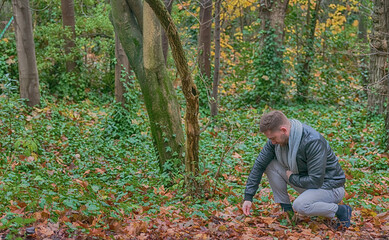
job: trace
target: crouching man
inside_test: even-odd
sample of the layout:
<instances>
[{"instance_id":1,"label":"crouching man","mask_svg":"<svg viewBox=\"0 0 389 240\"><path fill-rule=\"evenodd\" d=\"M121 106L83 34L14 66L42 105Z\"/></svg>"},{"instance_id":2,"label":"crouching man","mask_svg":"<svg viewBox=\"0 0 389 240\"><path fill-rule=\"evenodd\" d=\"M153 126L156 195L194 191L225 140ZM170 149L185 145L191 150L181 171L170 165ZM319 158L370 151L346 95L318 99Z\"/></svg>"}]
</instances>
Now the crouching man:
<instances>
[{"instance_id":1,"label":"crouching man","mask_svg":"<svg viewBox=\"0 0 389 240\"><path fill-rule=\"evenodd\" d=\"M337 217L338 221L336 228L341 227L349 227L352 213L351 207L347 205L339 205L345 194L344 184L345 182L345 175L340 165L336 156L323 136L311 127L293 119L289 120L281 111L272 111L262 116L260 123L260 131L269 139L258 156L249 175L246 186L243 207L244 214L249 216L253 198L259 186L263 173L266 173L274 196L274 201L280 204L284 211L294 211L300 214L308 216L322 216L330 218ZM287 190L287 183L300 194L295 200L292 205Z\"/></svg>"}]
</instances>

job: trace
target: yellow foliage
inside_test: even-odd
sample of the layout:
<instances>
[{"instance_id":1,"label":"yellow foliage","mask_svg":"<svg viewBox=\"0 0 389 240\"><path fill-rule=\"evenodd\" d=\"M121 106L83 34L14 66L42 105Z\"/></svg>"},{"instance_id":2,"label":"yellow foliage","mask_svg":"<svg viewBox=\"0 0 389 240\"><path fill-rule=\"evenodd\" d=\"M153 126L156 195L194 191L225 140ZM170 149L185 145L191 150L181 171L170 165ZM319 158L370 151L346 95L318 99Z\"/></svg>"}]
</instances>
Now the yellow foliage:
<instances>
[{"instance_id":1,"label":"yellow foliage","mask_svg":"<svg viewBox=\"0 0 389 240\"><path fill-rule=\"evenodd\" d=\"M232 0L230 1L223 1L222 4L222 8L223 10L221 14L221 19L224 20L228 20L230 21L243 16L244 12L244 10L248 8L251 11L255 11L257 7L256 1L254 0Z\"/></svg>"},{"instance_id":2,"label":"yellow foliage","mask_svg":"<svg viewBox=\"0 0 389 240\"><path fill-rule=\"evenodd\" d=\"M355 27L357 27L359 25L359 21L358 20L354 20L353 24L351 24Z\"/></svg>"}]
</instances>

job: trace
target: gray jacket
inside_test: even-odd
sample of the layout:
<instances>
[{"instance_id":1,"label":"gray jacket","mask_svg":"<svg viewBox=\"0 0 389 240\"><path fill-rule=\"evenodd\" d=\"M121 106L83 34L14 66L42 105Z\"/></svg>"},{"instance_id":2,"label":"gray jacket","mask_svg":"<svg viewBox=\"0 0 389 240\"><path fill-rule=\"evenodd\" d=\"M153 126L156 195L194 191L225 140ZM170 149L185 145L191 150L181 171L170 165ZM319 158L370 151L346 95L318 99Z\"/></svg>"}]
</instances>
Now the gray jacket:
<instances>
[{"instance_id":1,"label":"gray jacket","mask_svg":"<svg viewBox=\"0 0 389 240\"><path fill-rule=\"evenodd\" d=\"M303 129L302 138L297 153L296 158L299 174L292 174L289 179L289 182L295 186L305 189L316 189L320 188L325 189L331 189L344 186L345 180L345 175L339 163L337 158L327 142L322 135L308 125L303 124ZM275 145L269 140L265 145L256 160L248 178L246 186L244 200L252 201L253 197L257 190L263 174L270 162L276 158L275 151Z\"/></svg>"}]
</instances>

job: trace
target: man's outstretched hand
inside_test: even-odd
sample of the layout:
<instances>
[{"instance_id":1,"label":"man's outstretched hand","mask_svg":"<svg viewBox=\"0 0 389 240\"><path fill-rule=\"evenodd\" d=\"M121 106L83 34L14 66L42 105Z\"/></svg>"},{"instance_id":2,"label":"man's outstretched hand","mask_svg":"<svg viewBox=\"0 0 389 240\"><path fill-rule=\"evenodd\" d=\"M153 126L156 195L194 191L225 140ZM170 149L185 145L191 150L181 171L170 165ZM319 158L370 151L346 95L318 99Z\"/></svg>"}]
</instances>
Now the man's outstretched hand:
<instances>
[{"instance_id":1,"label":"man's outstretched hand","mask_svg":"<svg viewBox=\"0 0 389 240\"><path fill-rule=\"evenodd\" d=\"M246 216L250 214L250 210L252 205L252 202L250 201L244 201L243 206L242 205L243 212Z\"/></svg>"}]
</instances>

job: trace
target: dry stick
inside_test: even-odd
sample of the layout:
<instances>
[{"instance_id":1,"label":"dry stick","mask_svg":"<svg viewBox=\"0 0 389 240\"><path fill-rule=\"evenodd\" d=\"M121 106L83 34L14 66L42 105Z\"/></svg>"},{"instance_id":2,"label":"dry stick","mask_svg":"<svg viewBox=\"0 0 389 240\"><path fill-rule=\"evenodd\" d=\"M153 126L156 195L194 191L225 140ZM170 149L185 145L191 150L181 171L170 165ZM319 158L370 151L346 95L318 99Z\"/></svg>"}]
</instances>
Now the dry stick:
<instances>
[{"instance_id":1,"label":"dry stick","mask_svg":"<svg viewBox=\"0 0 389 240\"><path fill-rule=\"evenodd\" d=\"M215 195L218 181L218 179L220 172L221 167L225 159L225 155L226 156L228 152L230 152L233 148L243 136L245 134L242 134L228 149L228 150L223 153L221 159L217 172L215 175L215 185L213 195Z\"/></svg>"},{"instance_id":2,"label":"dry stick","mask_svg":"<svg viewBox=\"0 0 389 240\"><path fill-rule=\"evenodd\" d=\"M238 139L228 148L228 150L223 153L221 158L219 166L217 172L214 177L215 179L215 185L213 195L215 194L216 190L221 167L225 159L225 157L233 148L238 142L240 142L241 138L247 133L245 132L246 133L242 133ZM250 127L251 129L252 125L256 122L257 117L255 117Z\"/></svg>"}]
</instances>

